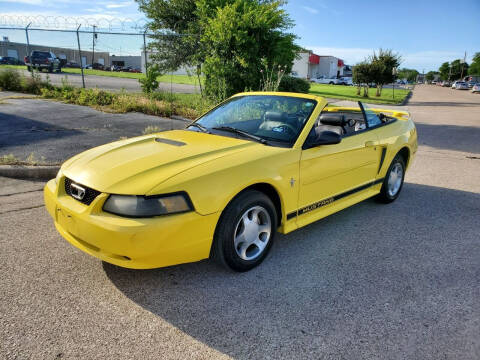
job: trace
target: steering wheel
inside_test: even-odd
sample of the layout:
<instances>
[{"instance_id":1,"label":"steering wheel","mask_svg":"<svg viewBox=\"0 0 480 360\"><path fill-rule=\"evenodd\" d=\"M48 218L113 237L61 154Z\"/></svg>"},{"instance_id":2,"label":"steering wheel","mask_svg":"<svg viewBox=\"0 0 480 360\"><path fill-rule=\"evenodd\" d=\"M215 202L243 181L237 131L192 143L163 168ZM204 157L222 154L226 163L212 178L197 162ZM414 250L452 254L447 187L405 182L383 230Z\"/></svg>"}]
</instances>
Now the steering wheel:
<instances>
[{"instance_id":1,"label":"steering wheel","mask_svg":"<svg viewBox=\"0 0 480 360\"><path fill-rule=\"evenodd\" d=\"M297 129L296 129L291 125L287 123L285 123L281 125L274 128L280 128L285 129L287 133L289 133L294 136L297 134Z\"/></svg>"}]
</instances>

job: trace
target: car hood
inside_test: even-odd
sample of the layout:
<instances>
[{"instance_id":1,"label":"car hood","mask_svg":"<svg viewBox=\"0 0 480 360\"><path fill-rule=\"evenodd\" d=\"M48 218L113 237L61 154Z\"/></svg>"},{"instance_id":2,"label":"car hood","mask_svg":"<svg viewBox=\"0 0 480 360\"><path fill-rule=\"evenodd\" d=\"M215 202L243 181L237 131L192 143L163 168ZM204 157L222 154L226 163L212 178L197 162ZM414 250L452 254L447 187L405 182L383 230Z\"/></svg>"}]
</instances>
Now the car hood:
<instances>
[{"instance_id":1,"label":"car hood","mask_svg":"<svg viewBox=\"0 0 480 360\"><path fill-rule=\"evenodd\" d=\"M201 164L242 151L253 146L264 146L257 143L234 138L184 130L175 130L115 142L88 150L72 158L63 164L62 169L63 174L74 181L102 192L120 194L133 194L140 195L145 194L155 186L178 174Z\"/></svg>"}]
</instances>

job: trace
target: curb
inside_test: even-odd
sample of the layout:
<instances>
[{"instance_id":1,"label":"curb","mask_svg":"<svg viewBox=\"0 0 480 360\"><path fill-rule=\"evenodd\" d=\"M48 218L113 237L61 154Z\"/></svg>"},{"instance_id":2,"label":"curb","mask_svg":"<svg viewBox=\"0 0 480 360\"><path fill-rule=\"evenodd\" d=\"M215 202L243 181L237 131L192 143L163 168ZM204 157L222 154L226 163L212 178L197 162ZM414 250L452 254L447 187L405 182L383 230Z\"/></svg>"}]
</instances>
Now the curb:
<instances>
[{"instance_id":1,"label":"curb","mask_svg":"<svg viewBox=\"0 0 480 360\"><path fill-rule=\"evenodd\" d=\"M402 102L403 103L398 104L398 106L403 106L407 105L409 101L413 94L413 90L414 89L410 90L409 94L406 96Z\"/></svg>"},{"instance_id":2,"label":"curb","mask_svg":"<svg viewBox=\"0 0 480 360\"><path fill-rule=\"evenodd\" d=\"M0 165L0 176L19 179L44 180L49 180L55 178L60 168L60 165L54 166L34 166L12 165Z\"/></svg>"}]
</instances>

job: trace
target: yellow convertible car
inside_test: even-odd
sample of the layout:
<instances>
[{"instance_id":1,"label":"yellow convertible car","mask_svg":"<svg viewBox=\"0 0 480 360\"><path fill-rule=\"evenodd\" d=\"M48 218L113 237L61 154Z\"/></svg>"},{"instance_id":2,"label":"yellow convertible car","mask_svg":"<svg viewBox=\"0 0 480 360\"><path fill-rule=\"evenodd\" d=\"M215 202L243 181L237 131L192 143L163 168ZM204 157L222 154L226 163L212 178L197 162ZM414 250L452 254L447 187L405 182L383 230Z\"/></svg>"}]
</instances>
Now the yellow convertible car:
<instances>
[{"instance_id":1,"label":"yellow convertible car","mask_svg":"<svg viewBox=\"0 0 480 360\"><path fill-rule=\"evenodd\" d=\"M59 233L69 242L83 251L107 262L129 268L154 268L195 261L212 257L235 271L247 271L262 262L271 248L277 231L285 234L373 196L384 202L394 201L401 191L405 173L417 149L416 127L407 112L366 108L360 101L358 108L328 106L324 98L306 94L253 92L235 95L196 120L185 129L164 132L122 140L88 150L66 161L55 178L47 183L44 190L45 203Z\"/></svg>"}]
</instances>

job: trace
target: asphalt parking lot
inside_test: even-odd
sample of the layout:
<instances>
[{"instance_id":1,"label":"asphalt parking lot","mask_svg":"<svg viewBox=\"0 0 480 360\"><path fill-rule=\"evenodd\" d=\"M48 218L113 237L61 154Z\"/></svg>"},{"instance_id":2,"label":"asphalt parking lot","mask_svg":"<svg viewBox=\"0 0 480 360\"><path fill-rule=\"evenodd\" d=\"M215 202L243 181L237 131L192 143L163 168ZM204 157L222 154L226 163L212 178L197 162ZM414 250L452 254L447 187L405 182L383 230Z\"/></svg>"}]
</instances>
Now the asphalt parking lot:
<instances>
[{"instance_id":1,"label":"asphalt parking lot","mask_svg":"<svg viewBox=\"0 0 480 360\"><path fill-rule=\"evenodd\" d=\"M127 270L103 263L75 249L58 235L42 203L41 183L0 178L0 358L15 359L218 359L476 359L480 358L480 175L480 95L433 86L417 86L407 107L417 124L420 146L400 198L388 206L368 200L288 235L278 237L270 255L260 267L242 274L228 272L209 261L153 270Z\"/></svg>"},{"instance_id":2,"label":"asphalt parking lot","mask_svg":"<svg viewBox=\"0 0 480 360\"><path fill-rule=\"evenodd\" d=\"M0 104L0 156L12 154L17 158L23 160L33 153L36 159L41 159L50 164L58 164L78 153L87 149L124 138L142 135L143 131L149 127L155 127L162 131L183 128L190 122L185 120L165 118L137 113L114 114L98 111L89 107L39 99L7 98L24 94L8 93L2 92L0 96L0 102L6 96L7 100Z\"/></svg>"}]
</instances>

